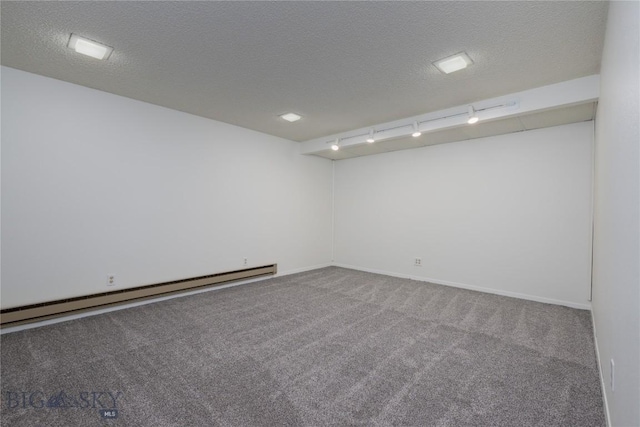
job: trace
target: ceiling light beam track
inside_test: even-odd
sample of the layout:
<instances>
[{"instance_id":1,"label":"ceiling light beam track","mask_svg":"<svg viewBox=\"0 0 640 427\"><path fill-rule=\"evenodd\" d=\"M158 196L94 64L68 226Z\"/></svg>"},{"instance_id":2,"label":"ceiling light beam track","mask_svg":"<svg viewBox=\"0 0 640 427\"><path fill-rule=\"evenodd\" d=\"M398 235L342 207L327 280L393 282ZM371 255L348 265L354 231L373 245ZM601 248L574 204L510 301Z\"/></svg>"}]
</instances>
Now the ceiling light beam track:
<instances>
[{"instance_id":1,"label":"ceiling light beam track","mask_svg":"<svg viewBox=\"0 0 640 427\"><path fill-rule=\"evenodd\" d=\"M381 128L371 129L367 132L352 136L335 138L325 143L331 144L331 150L338 151L342 141L352 141L357 139L359 144L364 137L366 142L370 143L400 136L410 135L414 137L421 137L423 130L423 124L429 124L435 122L453 118L459 119L461 118L469 124L478 122L478 114L485 111L503 108L517 109L518 101L511 101L509 102L480 109L476 109L471 105L462 112L457 113L421 121L417 120L407 124L403 124L388 128ZM434 130L426 128L424 132ZM475 117L475 121L471 120Z\"/></svg>"},{"instance_id":2,"label":"ceiling light beam track","mask_svg":"<svg viewBox=\"0 0 640 427\"><path fill-rule=\"evenodd\" d=\"M481 121L491 121L539 111L596 101L599 96L599 74L585 77L512 94L506 96L484 100L423 115L390 122L311 140L300 143L300 153L305 154L312 154L326 151L329 143L333 147L341 148L389 139L405 137L419 132L424 135L425 133L463 126L468 126L468 121L474 115Z\"/></svg>"}]
</instances>

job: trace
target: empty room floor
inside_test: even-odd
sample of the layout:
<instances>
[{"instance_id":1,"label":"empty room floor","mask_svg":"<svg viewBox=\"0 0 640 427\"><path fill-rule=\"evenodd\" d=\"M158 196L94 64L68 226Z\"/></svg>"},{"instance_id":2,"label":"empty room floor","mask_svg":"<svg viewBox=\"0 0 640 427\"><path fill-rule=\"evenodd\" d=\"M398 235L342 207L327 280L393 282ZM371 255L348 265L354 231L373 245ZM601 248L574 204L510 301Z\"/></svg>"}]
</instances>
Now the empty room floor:
<instances>
[{"instance_id":1,"label":"empty room floor","mask_svg":"<svg viewBox=\"0 0 640 427\"><path fill-rule=\"evenodd\" d=\"M3 335L1 339L2 426L90 426L95 425L148 426L321 426L325 425L400 426L605 426L590 313L586 311L334 267L326 268L193 295Z\"/></svg>"}]
</instances>

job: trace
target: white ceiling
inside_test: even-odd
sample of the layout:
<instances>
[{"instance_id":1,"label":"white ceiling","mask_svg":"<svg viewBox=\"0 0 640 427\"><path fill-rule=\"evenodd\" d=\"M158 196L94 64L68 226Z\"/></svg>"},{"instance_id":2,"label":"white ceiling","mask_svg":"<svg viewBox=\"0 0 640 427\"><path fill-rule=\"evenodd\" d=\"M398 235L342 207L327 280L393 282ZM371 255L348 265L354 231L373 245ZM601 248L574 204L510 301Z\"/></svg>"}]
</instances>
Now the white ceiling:
<instances>
[{"instance_id":1,"label":"white ceiling","mask_svg":"<svg viewBox=\"0 0 640 427\"><path fill-rule=\"evenodd\" d=\"M603 43L608 2L443 1L403 2L64 2L1 1L1 63L5 65L298 141L311 139L598 73ZM65 46L72 32L115 47L110 59L103 62L76 54ZM466 70L443 76L431 62L464 50L476 62ZM528 118L520 117L500 125L489 123L456 132L488 133L525 128L541 118L534 115ZM304 117L291 125L277 116L292 111ZM453 137L446 133L429 136L445 143ZM457 135L455 140L470 138L466 133ZM386 151L384 143L377 149Z\"/></svg>"}]
</instances>

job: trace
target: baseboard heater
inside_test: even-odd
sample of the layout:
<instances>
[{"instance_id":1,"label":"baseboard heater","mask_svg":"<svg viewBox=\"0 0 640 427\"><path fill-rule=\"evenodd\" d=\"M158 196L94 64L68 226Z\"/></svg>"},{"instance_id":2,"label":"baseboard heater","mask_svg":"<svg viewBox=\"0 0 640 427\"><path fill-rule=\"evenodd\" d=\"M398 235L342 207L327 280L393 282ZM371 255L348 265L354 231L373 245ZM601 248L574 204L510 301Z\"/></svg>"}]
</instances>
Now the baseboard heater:
<instances>
[{"instance_id":1,"label":"baseboard heater","mask_svg":"<svg viewBox=\"0 0 640 427\"><path fill-rule=\"evenodd\" d=\"M277 274L277 264L262 266L192 278L108 292L73 298L36 304L0 310L0 327L13 326L96 309L136 301L174 294L207 287L218 286L232 282Z\"/></svg>"}]
</instances>

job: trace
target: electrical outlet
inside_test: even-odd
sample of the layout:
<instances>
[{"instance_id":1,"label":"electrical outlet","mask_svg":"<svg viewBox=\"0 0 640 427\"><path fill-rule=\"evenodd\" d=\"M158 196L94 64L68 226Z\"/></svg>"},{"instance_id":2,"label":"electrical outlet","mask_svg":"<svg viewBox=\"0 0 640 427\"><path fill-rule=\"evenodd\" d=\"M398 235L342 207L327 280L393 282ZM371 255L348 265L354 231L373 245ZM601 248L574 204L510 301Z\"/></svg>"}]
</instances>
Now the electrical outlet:
<instances>
[{"instance_id":1,"label":"electrical outlet","mask_svg":"<svg viewBox=\"0 0 640 427\"><path fill-rule=\"evenodd\" d=\"M616 391L615 390L615 364L613 359L611 359L610 362L610 387L612 392Z\"/></svg>"},{"instance_id":2,"label":"electrical outlet","mask_svg":"<svg viewBox=\"0 0 640 427\"><path fill-rule=\"evenodd\" d=\"M422 261L421 258L415 258L414 265L414 266L419 267L423 266L422 265Z\"/></svg>"},{"instance_id":3,"label":"electrical outlet","mask_svg":"<svg viewBox=\"0 0 640 427\"><path fill-rule=\"evenodd\" d=\"M248 265L248 259L246 258L244 258L243 265L246 266Z\"/></svg>"},{"instance_id":4,"label":"electrical outlet","mask_svg":"<svg viewBox=\"0 0 640 427\"><path fill-rule=\"evenodd\" d=\"M108 275L107 278L107 286L115 286L116 284L115 280L115 276L113 275Z\"/></svg>"}]
</instances>

